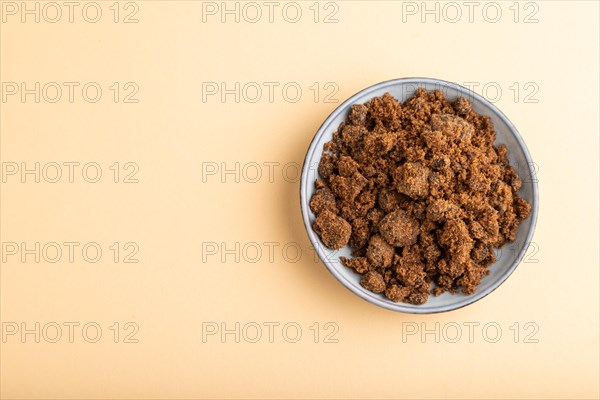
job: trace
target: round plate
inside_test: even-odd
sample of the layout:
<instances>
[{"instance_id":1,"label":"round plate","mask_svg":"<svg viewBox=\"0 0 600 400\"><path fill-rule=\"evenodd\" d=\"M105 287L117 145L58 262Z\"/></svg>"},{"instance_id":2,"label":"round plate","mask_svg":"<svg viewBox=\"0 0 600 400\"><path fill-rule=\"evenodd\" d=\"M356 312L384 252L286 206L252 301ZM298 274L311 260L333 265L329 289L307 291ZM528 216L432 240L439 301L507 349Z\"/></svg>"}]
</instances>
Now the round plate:
<instances>
[{"instance_id":1,"label":"round plate","mask_svg":"<svg viewBox=\"0 0 600 400\"><path fill-rule=\"evenodd\" d=\"M301 180L300 196L303 219L310 241L328 270L346 287L360 297L376 305L395 311L420 314L444 312L464 307L488 295L510 276L526 253L534 231L538 210L538 192L535 166L523 140L515 127L503 113L487 100L468 89L457 84L437 79L423 78L407 78L383 82L362 90L341 104L325 121L319 129L311 143L304 161ZM444 293L436 297L431 294L426 304L418 305L393 302L380 294L375 294L363 288L359 283L361 275L346 267L339 260L340 256L350 257L351 250L348 246L338 250L331 250L324 246L312 228L315 216L310 209L309 202L315 190L314 183L318 176L317 168L322 154L324 144L329 141L341 122L345 121L351 105L364 103L387 92L401 102L411 97L418 88L423 88L429 91L440 89L450 101L462 96L470 101L474 110L479 114L490 116L497 135L495 145L504 144L508 147L510 165L516 169L523 182L520 195L532 205L531 215L520 223L515 241L495 250L497 261L489 267L490 274L483 278L474 295Z\"/></svg>"}]
</instances>

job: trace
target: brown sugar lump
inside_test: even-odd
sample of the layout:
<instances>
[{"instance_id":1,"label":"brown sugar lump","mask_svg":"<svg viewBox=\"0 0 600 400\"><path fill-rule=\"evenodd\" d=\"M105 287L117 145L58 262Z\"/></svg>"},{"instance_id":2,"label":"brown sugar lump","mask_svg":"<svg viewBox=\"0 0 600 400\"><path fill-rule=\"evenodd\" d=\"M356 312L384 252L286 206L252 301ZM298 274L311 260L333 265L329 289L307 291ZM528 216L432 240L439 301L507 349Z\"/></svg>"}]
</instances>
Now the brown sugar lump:
<instances>
[{"instance_id":1,"label":"brown sugar lump","mask_svg":"<svg viewBox=\"0 0 600 400\"><path fill-rule=\"evenodd\" d=\"M423 305L431 293L437 295L446 292L472 294L496 259L494 249L515 239L519 223L531 214L531 205L518 194L523 183L516 170L509 165L508 148L502 144L493 146L496 136L490 117L478 115L464 97L450 102L440 91L429 92L420 89L402 104L389 94L352 106L345 122L341 124L330 142L326 143L318 168L319 177L309 206L316 216L313 227L325 246L336 250L348 245L353 249L352 257L341 257L342 264L361 275L360 285L375 293L380 293L391 301Z\"/></svg>"},{"instance_id":2,"label":"brown sugar lump","mask_svg":"<svg viewBox=\"0 0 600 400\"><path fill-rule=\"evenodd\" d=\"M352 258L340 257L340 260L346 267L354 269L357 273L362 274L366 273L374 267L370 264L365 257L356 257Z\"/></svg>"},{"instance_id":3,"label":"brown sugar lump","mask_svg":"<svg viewBox=\"0 0 600 400\"><path fill-rule=\"evenodd\" d=\"M419 233L419 223L417 219L410 216L405 210L397 210L386 215L379 224L379 230L383 238L392 246L400 247L415 243Z\"/></svg>"},{"instance_id":4,"label":"brown sugar lump","mask_svg":"<svg viewBox=\"0 0 600 400\"><path fill-rule=\"evenodd\" d=\"M469 258L474 242L467 226L463 220L456 218L447 221L439 232L438 236L439 244L445 249L447 254L451 259L461 263L466 262Z\"/></svg>"},{"instance_id":5,"label":"brown sugar lump","mask_svg":"<svg viewBox=\"0 0 600 400\"><path fill-rule=\"evenodd\" d=\"M531 206L527 201L522 198L518 197L520 198L515 199L515 206L516 214L517 218L522 219L524 219L528 217L531 212Z\"/></svg>"},{"instance_id":6,"label":"brown sugar lump","mask_svg":"<svg viewBox=\"0 0 600 400\"><path fill-rule=\"evenodd\" d=\"M473 126L461 117L449 114L436 114L431 116L431 129L442 133L447 140L457 142L461 144L465 144L470 143L474 130Z\"/></svg>"},{"instance_id":7,"label":"brown sugar lump","mask_svg":"<svg viewBox=\"0 0 600 400\"><path fill-rule=\"evenodd\" d=\"M329 188L325 187L323 188L317 189L315 193L312 197L310 201L310 208L316 215L326 210L337 213L336 201L335 197Z\"/></svg>"},{"instance_id":8,"label":"brown sugar lump","mask_svg":"<svg viewBox=\"0 0 600 400\"><path fill-rule=\"evenodd\" d=\"M439 222L445 222L447 218L452 218L459 217L461 213L460 207L450 201L442 199L436 199L429 204L427 208L427 218L432 221Z\"/></svg>"},{"instance_id":9,"label":"brown sugar lump","mask_svg":"<svg viewBox=\"0 0 600 400\"><path fill-rule=\"evenodd\" d=\"M351 109L349 114L348 119L349 124L358 126L365 125L368 112L368 108L364 105L361 104L351 105Z\"/></svg>"},{"instance_id":10,"label":"brown sugar lump","mask_svg":"<svg viewBox=\"0 0 600 400\"><path fill-rule=\"evenodd\" d=\"M396 284L393 284L386 288L385 292L385 296L389 299L395 302L400 302L404 300L411 292L410 288L401 286Z\"/></svg>"},{"instance_id":11,"label":"brown sugar lump","mask_svg":"<svg viewBox=\"0 0 600 400\"><path fill-rule=\"evenodd\" d=\"M361 278L360 282L361 286L375 293L381 293L385 291L386 287L383 276L379 273L374 271L369 271Z\"/></svg>"},{"instance_id":12,"label":"brown sugar lump","mask_svg":"<svg viewBox=\"0 0 600 400\"><path fill-rule=\"evenodd\" d=\"M351 225L345 220L339 217L330 211L326 210L318 214L318 215L313 225L313 227L325 245L326 246L333 249L339 249L345 246L350 239L352 231Z\"/></svg>"},{"instance_id":13,"label":"brown sugar lump","mask_svg":"<svg viewBox=\"0 0 600 400\"><path fill-rule=\"evenodd\" d=\"M403 193L413 198L426 197L429 191L429 179L430 169L419 163L405 163L397 168L394 173L394 181L396 184L396 188L399 193Z\"/></svg>"},{"instance_id":14,"label":"brown sugar lump","mask_svg":"<svg viewBox=\"0 0 600 400\"><path fill-rule=\"evenodd\" d=\"M380 235L373 235L369 241L368 246L366 250L366 256L369 263L376 267L387 267L391 265L395 252L393 247L388 244Z\"/></svg>"}]
</instances>

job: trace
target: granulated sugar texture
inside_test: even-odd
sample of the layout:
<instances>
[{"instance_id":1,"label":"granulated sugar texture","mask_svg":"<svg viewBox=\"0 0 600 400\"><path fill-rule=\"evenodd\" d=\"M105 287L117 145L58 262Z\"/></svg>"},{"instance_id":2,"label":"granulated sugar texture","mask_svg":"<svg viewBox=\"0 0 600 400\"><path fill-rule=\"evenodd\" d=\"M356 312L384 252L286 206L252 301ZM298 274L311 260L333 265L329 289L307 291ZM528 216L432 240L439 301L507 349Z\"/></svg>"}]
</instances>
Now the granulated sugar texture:
<instances>
[{"instance_id":1,"label":"granulated sugar texture","mask_svg":"<svg viewBox=\"0 0 600 400\"><path fill-rule=\"evenodd\" d=\"M509 164L506 145L494 147L495 133L490 119L473 111L469 102L464 97L451 102L439 91L429 92L419 88L414 96L401 104L389 94L371 100L363 105L353 105L345 123L341 124L331 141L325 144L318 170L320 177L315 183L316 191L310 202L310 208L317 215L313 227L325 246L336 250L347 245L354 249L352 258L341 258L342 263L362 275L361 285L375 293L382 293L392 301L419 304L425 303L431 291L435 295L445 292L473 294L495 258L493 250L514 239L520 221L529 215L532 206L518 195L522 180Z\"/></svg>"}]
</instances>

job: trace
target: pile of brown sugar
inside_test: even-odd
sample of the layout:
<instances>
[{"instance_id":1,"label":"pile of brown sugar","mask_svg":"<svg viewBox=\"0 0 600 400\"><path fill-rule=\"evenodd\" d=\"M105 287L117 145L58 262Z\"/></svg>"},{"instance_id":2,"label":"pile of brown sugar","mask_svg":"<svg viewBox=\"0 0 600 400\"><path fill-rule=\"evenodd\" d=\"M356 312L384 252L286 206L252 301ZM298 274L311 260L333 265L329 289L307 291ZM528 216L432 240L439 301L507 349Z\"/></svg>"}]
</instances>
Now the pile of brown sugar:
<instances>
[{"instance_id":1,"label":"pile of brown sugar","mask_svg":"<svg viewBox=\"0 0 600 400\"><path fill-rule=\"evenodd\" d=\"M444 292L472 294L495 260L493 249L514 240L518 225L531 211L531 205L517 194L522 183L515 170L509 165L506 145L494 147L495 133L489 117L478 115L464 97L451 102L439 91L429 92L419 88L414 96L401 104L388 93L365 104L353 105L345 123L341 124L330 142L326 143L318 169L320 177L315 183L316 191L310 200L310 208L317 215L313 227L326 247L338 249L348 244L354 249L352 258L341 257L342 263L362 275L360 285L375 293L382 293L392 301L419 304L425 303L431 291L435 296Z\"/></svg>"}]
</instances>

